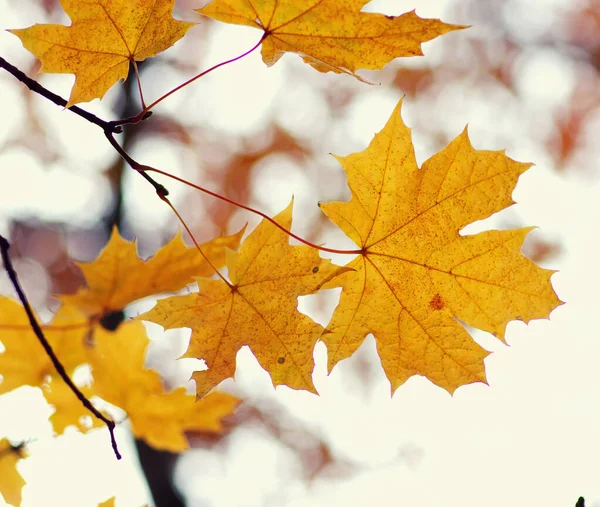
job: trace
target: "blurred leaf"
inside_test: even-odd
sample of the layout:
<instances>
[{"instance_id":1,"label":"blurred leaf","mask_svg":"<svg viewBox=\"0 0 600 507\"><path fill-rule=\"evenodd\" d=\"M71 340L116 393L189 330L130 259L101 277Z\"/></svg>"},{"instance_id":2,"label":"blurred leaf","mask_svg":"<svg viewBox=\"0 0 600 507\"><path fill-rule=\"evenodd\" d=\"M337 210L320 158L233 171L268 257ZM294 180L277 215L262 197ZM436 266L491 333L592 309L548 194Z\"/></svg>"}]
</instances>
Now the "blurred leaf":
<instances>
[{"instance_id":1,"label":"blurred leaf","mask_svg":"<svg viewBox=\"0 0 600 507\"><path fill-rule=\"evenodd\" d=\"M80 309L88 315L98 317L110 312L124 309L127 305L139 299L164 292L173 292L192 282L194 276L207 276L213 274L213 269L196 248L186 246L180 232L150 259L143 261L138 257L135 243L123 239L115 226L108 243L94 262L77 264L86 278L87 288L82 288L74 295L64 295L58 296L61 300ZM215 267L220 268L225 264L225 248L237 248L244 232L244 228L234 235L218 237L199 246Z\"/></svg>"},{"instance_id":2,"label":"blurred leaf","mask_svg":"<svg viewBox=\"0 0 600 507\"><path fill-rule=\"evenodd\" d=\"M5 438L0 441L0 492L6 502L16 507L21 506L22 489L25 484L25 480L21 476L16 467L18 461L22 458L23 450L19 448L14 448Z\"/></svg>"},{"instance_id":3,"label":"blurred leaf","mask_svg":"<svg viewBox=\"0 0 600 507\"><path fill-rule=\"evenodd\" d=\"M142 322L126 322L114 333L98 328L95 334L93 347L90 353L90 362L94 379L93 392L108 402L124 410L131 421L132 429L135 436L142 439L155 448L172 452L181 452L190 447L184 432L191 431L220 432L221 428L221 419L231 413L239 403L238 399L226 393L216 392L196 403L195 396L186 394L186 388L179 388L166 393L158 372L144 368L146 349L149 342Z\"/></svg>"}]
</instances>

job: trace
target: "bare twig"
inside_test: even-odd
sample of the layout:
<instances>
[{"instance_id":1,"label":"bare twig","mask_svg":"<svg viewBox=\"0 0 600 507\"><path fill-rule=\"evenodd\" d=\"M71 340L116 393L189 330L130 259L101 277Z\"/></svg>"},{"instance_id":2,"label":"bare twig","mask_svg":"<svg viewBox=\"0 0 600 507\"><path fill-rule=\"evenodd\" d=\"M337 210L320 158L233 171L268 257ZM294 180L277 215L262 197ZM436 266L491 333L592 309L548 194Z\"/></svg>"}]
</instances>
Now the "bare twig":
<instances>
[{"instance_id":1,"label":"bare twig","mask_svg":"<svg viewBox=\"0 0 600 507\"><path fill-rule=\"evenodd\" d=\"M105 135L113 147L125 161L153 186L159 196L164 195L169 195L167 189L162 185L158 183L149 175L139 168L143 166L130 157L114 138L114 135L124 131L122 125L136 123L149 117L151 112L145 112L143 116L138 119L138 116L116 121L106 121L87 111L77 106L73 105L68 108L68 110L102 129ZM44 97L59 106L66 107L68 103L64 98L52 92L8 62L4 58L0 57L0 68L4 69L24 84L32 91Z\"/></svg>"},{"instance_id":2,"label":"bare twig","mask_svg":"<svg viewBox=\"0 0 600 507\"><path fill-rule=\"evenodd\" d=\"M49 90L36 81L29 77L19 69L0 57L0 68L3 68L28 87L32 91L46 98L57 105L62 107L66 107L68 103L65 99ZM104 130L114 133L118 133L122 132L122 127L112 122L108 122L85 110L77 106L73 105L67 109L90 122L98 126Z\"/></svg>"},{"instance_id":3,"label":"bare twig","mask_svg":"<svg viewBox=\"0 0 600 507\"><path fill-rule=\"evenodd\" d=\"M112 447L117 459L121 459L114 433L115 426L115 422L108 418L98 411L86 397L77 387L70 378L45 336L36 318L25 294L19 282L18 277L9 255L10 243L0 234L0 253L7 273L27 314L31 327L46 353L49 357L58 373L63 380L82 403L94 416L105 423L109 430Z\"/></svg>"}]
</instances>

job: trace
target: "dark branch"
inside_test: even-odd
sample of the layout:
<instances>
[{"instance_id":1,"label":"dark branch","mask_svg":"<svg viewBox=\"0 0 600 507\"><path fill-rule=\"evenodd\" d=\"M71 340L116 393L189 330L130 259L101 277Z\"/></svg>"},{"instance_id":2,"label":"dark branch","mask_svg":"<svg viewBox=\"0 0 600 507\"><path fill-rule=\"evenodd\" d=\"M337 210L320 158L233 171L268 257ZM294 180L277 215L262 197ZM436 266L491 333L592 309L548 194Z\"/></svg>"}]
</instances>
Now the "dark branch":
<instances>
[{"instance_id":1,"label":"dark branch","mask_svg":"<svg viewBox=\"0 0 600 507\"><path fill-rule=\"evenodd\" d=\"M122 125L134 123L149 118L152 113L146 112L140 120L135 116L123 120L115 121L105 121L93 114L88 112L77 106L73 105L67 109L91 123L101 128L112 146L127 163L147 180L154 188L159 197L163 197L168 195L168 190L162 185L157 182L143 170L145 166L140 164L130 157L114 138L114 134L123 132ZM3 68L12 75L27 86L30 90L44 97L59 106L66 107L68 103L65 99L49 90L14 66L9 63L0 56L0 68Z\"/></svg>"},{"instance_id":2,"label":"dark branch","mask_svg":"<svg viewBox=\"0 0 600 507\"><path fill-rule=\"evenodd\" d=\"M0 234L0 253L7 273L27 314L31 327L45 351L50 358L55 368L60 376L86 408L97 418L105 423L109 430L112 447L117 459L121 459L114 434L115 422L108 418L98 411L72 381L47 340L36 318L25 294L19 282L18 277L9 255L10 243Z\"/></svg>"},{"instance_id":3,"label":"dark branch","mask_svg":"<svg viewBox=\"0 0 600 507\"><path fill-rule=\"evenodd\" d=\"M44 97L59 106L66 107L68 103L65 99L49 90L36 81L30 78L23 72L0 57L0 68L3 68L28 87L32 91ZM122 128L118 125L112 122L108 122L99 118L95 115L77 106L73 105L67 109L72 112L103 129L105 131L109 131L113 133L118 133L122 132Z\"/></svg>"},{"instance_id":4,"label":"dark branch","mask_svg":"<svg viewBox=\"0 0 600 507\"><path fill-rule=\"evenodd\" d=\"M112 134L112 133L105 131L105 136L113 147L128 164L131 168L135 170L153 186L158 196L162 198L168 196L169 194L168 190L161 184L155 181L152 177L147 174L146 170L147 166L140 164L127 154L125 150L121 147Z\"/></svg>"}]
</instances>

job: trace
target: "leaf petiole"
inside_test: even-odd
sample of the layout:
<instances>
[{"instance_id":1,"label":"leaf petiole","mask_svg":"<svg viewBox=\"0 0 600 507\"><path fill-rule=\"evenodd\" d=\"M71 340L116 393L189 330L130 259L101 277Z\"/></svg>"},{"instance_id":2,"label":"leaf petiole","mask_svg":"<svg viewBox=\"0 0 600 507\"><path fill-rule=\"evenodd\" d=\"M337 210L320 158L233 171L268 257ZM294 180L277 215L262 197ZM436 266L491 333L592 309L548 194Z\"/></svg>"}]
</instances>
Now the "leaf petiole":
<instances>
[{"instance_id":1,"label":"leaf petiole","mask_svg":"<svg viewBox=\"0 0 600 507\"><path fill-rule=\"evenodd\" d=\"M143 108L146 109L146 105L142 89L141 81L137 64L136 60L132 60L132 65L135 72L138 88L138 89L140 96L140 100ZM143 119L143 114L141 119L139 120Z\"/></svg>"},{"instance_id":2,"label":"leaf petiole","mask_svg":"<svg viewBox=\"0 0 600 507\"><path fill-rule=\"evenodd\" d=\"M137 120L132 123L140 122L143 116L158 104L171 95L176 92L200 78L206 75L220 67L234 62L248 55L257 49L268 34L266 32L257 43L252 48L241 54L235 57L217 64L191 78L168 92L144 108L135 118Z\"/></svg>"},{"instance_id":3,"label":"leaf petiole","mask_svg":"<svg viewBox=\"0 0 600 507\"><path fill-rule=\"evenodd\" d=\"M177 217L191 238L196 248L204 259L210 266L223 282L227 285L233 290L234 288L233 286L227 279L214 265L207 256L202 250L190 229L183 218L170 201L166 195L158 194L160 199L164 201L171 209Z\"/></svg>"},{"instance_id":4,"label":"leaf petiole","mask_svg":"<svg viewBox=\"0 0 600 507\"><path fill-rule=\"evenodd\" d=\"M352 255L365 253L361 249L351 250L333 249L315 244L293 233L278 223L272 218L266 214L249 206L244 205L217 193L211 191L203 187L192 183L184 179L161 170L148 166L143 166L143 170L158 173L178 181L209 195L257 215L268 221L277 227L289 236L315 249L331 253Z\"/></svg>"}]
</instances>

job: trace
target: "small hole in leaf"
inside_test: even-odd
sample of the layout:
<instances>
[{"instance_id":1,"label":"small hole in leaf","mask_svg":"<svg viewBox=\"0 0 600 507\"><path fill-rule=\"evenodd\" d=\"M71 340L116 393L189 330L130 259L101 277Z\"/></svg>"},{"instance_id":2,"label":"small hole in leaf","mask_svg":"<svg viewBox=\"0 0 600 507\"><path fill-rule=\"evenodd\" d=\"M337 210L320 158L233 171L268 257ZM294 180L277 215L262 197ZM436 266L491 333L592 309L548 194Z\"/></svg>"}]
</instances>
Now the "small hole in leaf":
<instances>
[{"instance_id":1,"label":"small hole in leaf","mask_svg":"<svg viewBox=\"0 0 600 507\"><path fill-rule=\"evenodd\" d=\"M284 364L285 362L285 357L279 357L277 361L280 364Z\"/></svg>"}]
</instances>

